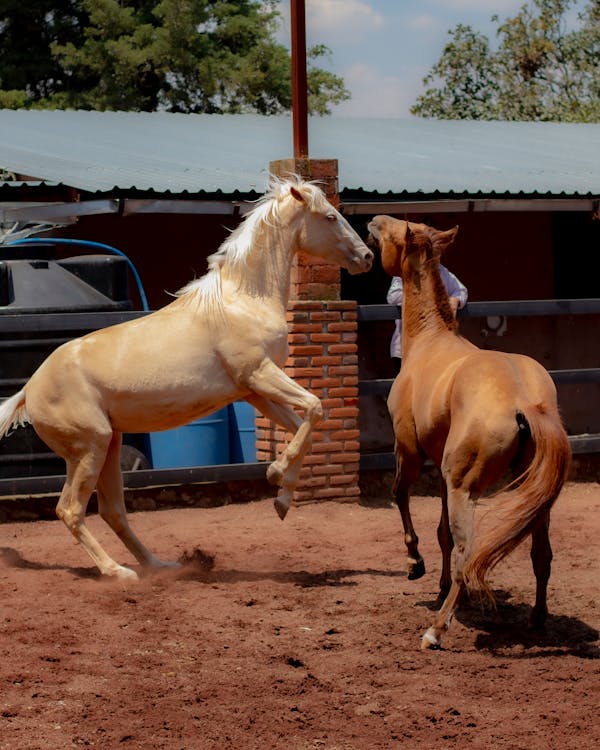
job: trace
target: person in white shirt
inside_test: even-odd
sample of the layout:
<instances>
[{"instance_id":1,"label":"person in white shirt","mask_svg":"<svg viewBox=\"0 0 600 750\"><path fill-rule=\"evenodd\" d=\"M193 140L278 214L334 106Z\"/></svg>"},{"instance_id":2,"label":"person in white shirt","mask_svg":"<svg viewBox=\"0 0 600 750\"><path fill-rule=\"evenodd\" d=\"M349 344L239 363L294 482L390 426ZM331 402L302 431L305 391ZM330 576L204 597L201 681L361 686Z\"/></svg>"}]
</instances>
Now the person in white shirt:
<instances>
[{"instance_id":1,"label":"person in white shirt","mask_svg":"<svg viewBox=\"0 0 600 750\"><path fill-rule=\"evenodd\" d=\"M447 291L452 312L456 316L458 309L462 308L466 305L468 298L468 290L457 277L444 266L440 263L439 268L442 281ZM395 329L390 342L390 355L395 366L395 370L396 374L400 371L402 352L402 340L401 319L395 320ZM403 292L402 277L394 276L387 294L387 303L400 306L402 304Z\"/></svg>"}]
</instances>

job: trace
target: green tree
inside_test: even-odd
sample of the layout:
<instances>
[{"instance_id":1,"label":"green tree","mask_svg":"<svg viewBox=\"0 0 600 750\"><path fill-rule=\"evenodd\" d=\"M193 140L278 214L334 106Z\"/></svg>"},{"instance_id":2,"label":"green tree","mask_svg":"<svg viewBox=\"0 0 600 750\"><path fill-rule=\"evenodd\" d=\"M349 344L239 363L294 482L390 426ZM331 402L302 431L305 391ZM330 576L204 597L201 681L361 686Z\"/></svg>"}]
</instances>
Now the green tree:
<instances>
[{"instance_id":1,"label":"green tree","mask_svg":"<svg viewBox=\"0 0 600 750\"><path fill-rule=\"evenodd\" d=\"M240 0L231 3L224 0L49 0L29 4L12 0L0 0L0 107L69 108L115 110L230 113L253 112L273 114L291 109L290 55L286 48L274 40L279 15L276 0ZM332 105L350 97L341 78L317 66L317 61L329 51L320 45L309 51L308 87L310 112L326 115ZM21 71L20 64L30 50L34 61Z\"/></svg>"},{"instance_id":2,"label":"green tree","mask_svg":"<svg viewBox=\"0 0 600 750\"><path fill-rule=\"evenodd\" d=\"M497 35L499 42L496 50L492 51L488 38L462 24L449 32L450 38L440 58L423 81L426 88L410 111L417 116L445 119L480 119L600 122L600 0L591 0L578 16L578 24L572 29L567 29L566 15L574 0L529 0L515 16L500 23L497 15L491 18L498 24Z\"/></svg>"}]
</instances>

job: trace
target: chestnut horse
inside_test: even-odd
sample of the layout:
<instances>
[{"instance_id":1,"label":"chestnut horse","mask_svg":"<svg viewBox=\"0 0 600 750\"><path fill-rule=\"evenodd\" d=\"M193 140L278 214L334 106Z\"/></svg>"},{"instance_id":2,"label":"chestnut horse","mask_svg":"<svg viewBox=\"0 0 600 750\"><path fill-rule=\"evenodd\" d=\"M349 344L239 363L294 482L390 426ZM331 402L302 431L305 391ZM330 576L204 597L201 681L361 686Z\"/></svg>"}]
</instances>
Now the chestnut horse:
<instances>
[{"instance_id":1,"label":"chestnut horse","mask_svg":"<svg viewBox=\"0 0 600 750\"><path fill-rule=\"evenodd\" d=\"M441 608L422 640L422 648L438 647L466 588L480 591L493 598L484 576L528 535L532 536L531 556L537 585L532 623L541 627L547 615L546 593L552 555L548 534L550 510L567 477L570 460L570 446L558 412L555 385L545 369L528 356L481 350L461 336L439 273L440 254L454 241L458 227L444 232L425 225L377 215L368 226L372 237L379 243L385 272L403 278L404 290L402 313L403 339L402 367L390 390L388 405L395 433L396 473L393 490L402 517L408 554L408 578L419 578L426 572L409 511L409 492L427 457L439 468L442 480L442 516L438 531L443 560L440 588ZM492 497L479 525L475 527L475 502L510 471L519 475L504 491Z\"/></svg>"},{"instance_id":2,"label":"chestnut horse","mask_svg":"<svg viewBox=\"0 0 600 750\"><path fill-rule=\"evenodd\" d=\"M85 335L60 346L45 360L23 388L0 407L0 438L13 426L30 422L43 440L66 461L66 481L55 510L104 575L136 579L138 574L110 558L85 525L85 512L92 490L97 489L99 513L143 567L164 566L137 538L126 519L120 463L122 432L149 432L174 428L243 398L294 435L283 452L268 468L267 477L281 488L275 503L281 519L287 512L314 426L323 414L320 401L282 372L288 352L286 314L293 257L300 250L357 273L370 270L373 254L316 185L296 178L284 181L271 178L270 189L216 253L209 257L209 273L186 286L172 303L147 316Z\"/></svg>"}]
</instances>

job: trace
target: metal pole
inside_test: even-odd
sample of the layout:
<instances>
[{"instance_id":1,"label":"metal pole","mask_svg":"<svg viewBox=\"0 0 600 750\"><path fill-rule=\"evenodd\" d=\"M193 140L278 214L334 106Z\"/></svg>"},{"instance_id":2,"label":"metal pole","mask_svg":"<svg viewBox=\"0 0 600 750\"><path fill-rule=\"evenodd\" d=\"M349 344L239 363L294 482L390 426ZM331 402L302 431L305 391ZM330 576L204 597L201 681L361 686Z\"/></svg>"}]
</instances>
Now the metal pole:
<instances>
[{"instance_id":1,"label":"metal pole","mask_svg":"<svg viewBox=\"0 0 600 750\"><path fill-rule=\"evenodd\" d=\"M305 12L305 0L291 0L291 51L293 136L294 158L308 158L308 117L307 94L306 45Z\"/></svg>"}]
</instances>

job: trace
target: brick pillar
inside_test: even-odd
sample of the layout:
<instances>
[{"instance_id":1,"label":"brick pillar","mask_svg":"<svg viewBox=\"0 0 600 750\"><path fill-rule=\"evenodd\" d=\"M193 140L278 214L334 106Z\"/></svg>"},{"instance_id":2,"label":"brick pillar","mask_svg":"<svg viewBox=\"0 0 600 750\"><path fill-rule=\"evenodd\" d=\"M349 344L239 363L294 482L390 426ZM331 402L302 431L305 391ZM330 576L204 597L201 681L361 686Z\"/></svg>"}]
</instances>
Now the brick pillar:
<instances>
[{"instance_id":1,"label":"brick pillar","mask_svg":"<svg viewBox=\"0 0 600 750\"><path fill-rule=\"evenodd\" d=\"M318 397L323 404L324 417L313 433L313 447L305 457L302 472L294 497L295 502L306 502L330 499L349 501L359 497L358 477L359 457L357 324L356 302L340 300L340 271L338 267L325 264L312 257L299 254L293 269L291 295L287 315L289 334L289 356L284 367L287 374ZM338 207L337 160L302 160L290 159L271 163L270 171L283 177L295 172L307 179L319 180L332 204ZM257 458L261 461L271 461L284 447L290 437L284 430L262 416L256 420Z\"/></svg>"}]
</instances>

